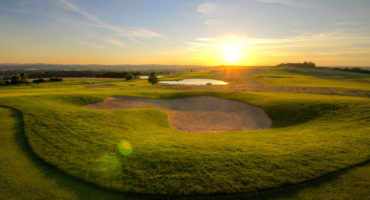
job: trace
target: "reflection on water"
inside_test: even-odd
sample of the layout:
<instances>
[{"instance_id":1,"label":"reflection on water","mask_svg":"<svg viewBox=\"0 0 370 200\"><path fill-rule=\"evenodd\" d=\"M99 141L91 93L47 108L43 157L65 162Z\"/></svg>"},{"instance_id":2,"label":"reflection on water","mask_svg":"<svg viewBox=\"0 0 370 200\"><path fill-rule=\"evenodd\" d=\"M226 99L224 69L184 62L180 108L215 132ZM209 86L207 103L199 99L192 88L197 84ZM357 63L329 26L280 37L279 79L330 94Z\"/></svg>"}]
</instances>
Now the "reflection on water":
<instances>
[{"instance_id":1,"label":"reflection on water","mask_svg":"<svg viewBox=\"0 0 370 200\"><path fill-rule=\"evenodd\" d=\"M228 83L223 81L212 79L184 79L182 80L163 81L159 81L159 83L170 84L175 84L192 85L227 85Z\"/></svg>"},{"instance_id":2,"label":"reflection on water","mask_svg":"<svg viewBox=\"0 0 370 200\"><path fill-rule=\"evenodd\" d=\"M148 76L140 76L140 79L148 79L150 77ZM164 76L158 75L157 78L162 78Z\"/></svg>"}]
</instances>

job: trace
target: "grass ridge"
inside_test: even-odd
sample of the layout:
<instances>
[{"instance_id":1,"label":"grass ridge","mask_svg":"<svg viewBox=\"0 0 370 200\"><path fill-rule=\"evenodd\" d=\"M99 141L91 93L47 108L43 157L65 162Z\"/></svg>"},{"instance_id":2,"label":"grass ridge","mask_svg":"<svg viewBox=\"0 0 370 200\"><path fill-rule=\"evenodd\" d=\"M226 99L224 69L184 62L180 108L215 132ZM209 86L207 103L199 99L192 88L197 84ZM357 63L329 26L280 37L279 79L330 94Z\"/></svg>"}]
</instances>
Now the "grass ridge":
<instances>
[{"instance_id":1,"label":"grass ridge","mask_svg":"<svg viewBox=\"0 0 370 200\"><path fill-rule=\"evenodd\" d=\"M63 170L49 163L43 159L36 155L36 154L29 145L27 137L25 133L24 124L23 113L16 108L10 106L4 105L0 105L0 107L10 109L17 112L20 116L20 121L22 125L22 135L26 149L30 151L29 155L31 155L33 160L37 160L47 167L52 169L57 173L61 173L70 179L94 188L118 194L118 195L123 194L132 196L132 198L161 199L237 199L241 198L246 199L263 199L282 192L289 192L289 190L295 190L300 189L324 182L330 181L330 179L334 178L349 171L358 167L365 166L370 164L370 159L339 169L335 171L324 174L315 178L303 181L298 183L292 184L288 184L277 187L267 188L253 192L229 193L200 194L182 195L159 195L143 194L127 192L120 192L110 188L95 184L78 177L72 175L67 173Z\"/></svg>"}]
</instances>

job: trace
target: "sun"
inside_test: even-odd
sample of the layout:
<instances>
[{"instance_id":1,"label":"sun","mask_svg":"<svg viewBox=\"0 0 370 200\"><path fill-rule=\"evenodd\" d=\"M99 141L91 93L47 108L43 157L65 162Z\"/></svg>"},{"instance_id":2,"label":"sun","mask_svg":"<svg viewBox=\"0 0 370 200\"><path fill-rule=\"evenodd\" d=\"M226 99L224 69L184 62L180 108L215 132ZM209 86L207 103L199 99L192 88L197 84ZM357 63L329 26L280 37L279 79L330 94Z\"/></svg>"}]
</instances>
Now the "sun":
<instances>
[{"instance_id":1,"label":"sun","mask_svg":"<svg viewBox=\"0 0 370 200\"><path fill-rule=\"evenodd\" d=\"M234 62L238 60L240 56L240 50L235 47L229 47L225 49L224 54L224 59L229 62Z\"/></svg>"}]
</instances>

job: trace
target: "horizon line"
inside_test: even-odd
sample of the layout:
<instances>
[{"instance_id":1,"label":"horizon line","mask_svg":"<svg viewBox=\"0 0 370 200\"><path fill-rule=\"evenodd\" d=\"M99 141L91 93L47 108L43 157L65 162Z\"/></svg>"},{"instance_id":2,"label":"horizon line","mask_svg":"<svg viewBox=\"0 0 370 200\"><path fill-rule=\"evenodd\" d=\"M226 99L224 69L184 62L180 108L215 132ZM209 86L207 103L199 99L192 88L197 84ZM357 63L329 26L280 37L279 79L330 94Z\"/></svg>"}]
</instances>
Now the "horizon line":
<instances>
[{"instance_id":1,"label":"horizon line","mask_svg":"<svg viewBox=\"0 0 370 200\"><path fill-rule=\"evenodd\" d=\"M221 67L225 66L234 67L273 67L279 64L271 65L211 65L191 64L141 64L68 64L48 63L0 63L0 65L59 65L70 66L74 66L78 65L79 66L93 66L91 65L100 66L157 66L182 66L207 67ZM365 67L370 68L370 65L365 66L359 65L317 65L317 67ZM283 62L286 63L300 63L298 62Z\"/></svg>"}]
</instances>

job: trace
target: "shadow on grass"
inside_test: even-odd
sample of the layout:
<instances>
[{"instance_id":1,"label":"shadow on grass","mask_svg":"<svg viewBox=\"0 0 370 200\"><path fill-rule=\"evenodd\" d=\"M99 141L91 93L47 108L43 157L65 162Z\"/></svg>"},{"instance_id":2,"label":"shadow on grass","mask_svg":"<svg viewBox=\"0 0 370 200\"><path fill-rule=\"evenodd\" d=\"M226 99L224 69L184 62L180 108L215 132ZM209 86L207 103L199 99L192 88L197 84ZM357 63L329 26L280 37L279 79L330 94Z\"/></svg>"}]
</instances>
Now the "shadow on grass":
<instances>
[{"instance_id":1,"label":"shadow on grass","mask_svg":"<svg viewBox=\"0 0 370 200\"><path fill-rule=\"evenodd\" d=\"M18 146L18 149L22 151L22 152L28 160L27 162L29 163L46 177L46 179L51 179L57 182L60 187L66 190L78 199L115 199L132 200L141 199L134 195L129 195L118 192L110 191L100 188L92 184L69 175L49 164L35 155L32 150L29 146L26 137L24 133L24 124L23 120L22 113L16 109L6 106L0 106L0 107L10 109L11 111L11 117L14 117L17 121L16 125L13 127L14 133L14 138ZM50 186L50 192L56 189L52 186ZM43 187L48 187L47 185Z\"/></svg>"},{"instance_id":2,"label":"shadow on grass","mask_svg":"<svg viewBox=\"0 0 370 200\"><path fill-rule=\"evenodd\" d=\"M170 196L144 195L130 194L106 190L95 185L67 174L42 160L33 153L31 148L28 145L24 132L24 126L22 114L21 112L13 108L6 106L0 106L0 107L10 109L12 113L11 116L18 120L13 128L15 133L14 137L19 149L23 152L29 163L38 171L42 172L46 179L50 179L56 182L59 187L66 190L78 199L121 199L125 200L148 199L169 199L198 200L205 199L220 200L229 199L233 200L240 199L257 199L261 200L281 198L291 198L304 189L312 187L318 187L335 179L340 175L348 172L354 168L370 164L370 160L321 176L321 177L296 184L286 185L280 187L263 190L252 193L226 194L199 195L189 196ZM56 189L52 186L50 186L50 191L54 191ZM49 187L47 184L45 187Z\"/></svg>"},{"instance_id":3,"label":"shadow on grass","mask_svg":"<svg viewBox=\"0 0 370 200\"><path fill-rule=\"evenodd\" d=\"M329 112L336 110L341 108L340 107L332 104L306 104L302 103L298 104L288 103L281 102L281 103L265 108L266 113L270 116L272 120L272 124L271 128L282 128L299 124L311 121L324 115Z\"/></svg>"}]
</instances>

